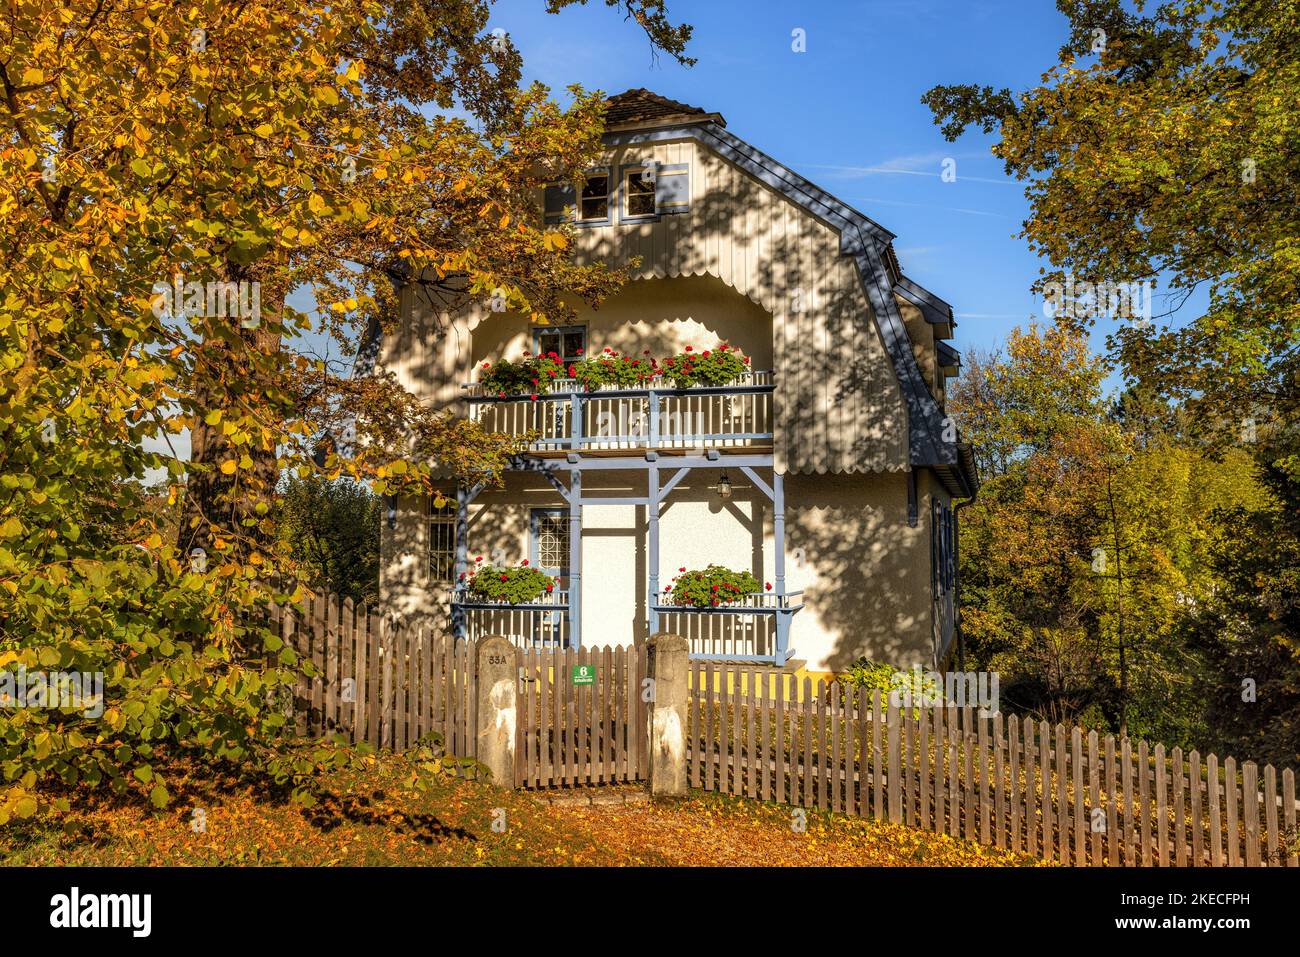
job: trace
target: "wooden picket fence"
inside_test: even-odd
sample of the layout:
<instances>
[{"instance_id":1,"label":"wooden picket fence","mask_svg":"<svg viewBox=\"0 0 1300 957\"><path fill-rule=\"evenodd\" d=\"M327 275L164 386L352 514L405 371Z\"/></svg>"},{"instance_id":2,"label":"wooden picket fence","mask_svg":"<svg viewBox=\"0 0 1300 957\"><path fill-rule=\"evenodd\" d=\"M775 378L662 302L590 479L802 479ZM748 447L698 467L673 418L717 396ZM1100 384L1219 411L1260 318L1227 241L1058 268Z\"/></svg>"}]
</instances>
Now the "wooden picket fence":
<instances>
[{"instance_id":1,"label":"wooden picket fence","mask_svg":"<svg viewBox=\"0 0 1300 957\"><path fill-rule=\"evenodd\" d=\"M516 704L517 741L515 757L516 786L531 788L633 782L648 776L648 702L641 685L648 668L645 645L631 647L519 650L521 688ZM591 683L576 683L575 669L586 668Z\"/></svg>"},{"instance_id":2,"label":"wooden picket fence","mask_svg":"<svg viewBox=\"0 0 1300 957\"><path fill-rule=\"evenodd\" d=\"M282 638L313 663L316 676L302 681L296 691L300 730L306 734L343 733L349 740L402 751L434 732L441 736L444 752L463 758L477 758L476 730L478 723L473 641L457 641L445 631L430 627L396 628L378 614L328 595L311 595L303 606L278 612ZM648 704L641 690L647 667L645 645L630 648L515 649L519 688L516 709L516 786L533 788L629 782L646 779ZM575 666L590 669L591 684L574 682Z\"/></svg>"},{"instance_id":3,"label":"wooden picket fence","mask_svg":"<svg viewBox=\"0 0 1300 957\"><path fill-rule=\"evenodd\" d=\"M406 749L432 733L441 735L445 752L463 757L475 757L476 698L473 692L473 648L468 642L457 642L443 630L426 627L396 627L373 611L330 595L312 595L298 608L291 607L278 611L282 639L313 663L316 677L301 680L295 694L300 731L308 734L341 733L354 742L366 742L376 748Z\"/></svg>"},{"instance_id":4,"label":"wooden picket fence","mask_svg":"<svg viewBox=\"0 0 1300 957\"><path fill-rule=\"evenodd\" d=\"M1052 861L1080 866L1297 866L1295 772L1257 765L1156 746L1016 716L984 715L969 707L894 707L880 693L756 667L692 663L688 726L688 774L693 788L901 823Z\"/></svg>"}]
</instances>

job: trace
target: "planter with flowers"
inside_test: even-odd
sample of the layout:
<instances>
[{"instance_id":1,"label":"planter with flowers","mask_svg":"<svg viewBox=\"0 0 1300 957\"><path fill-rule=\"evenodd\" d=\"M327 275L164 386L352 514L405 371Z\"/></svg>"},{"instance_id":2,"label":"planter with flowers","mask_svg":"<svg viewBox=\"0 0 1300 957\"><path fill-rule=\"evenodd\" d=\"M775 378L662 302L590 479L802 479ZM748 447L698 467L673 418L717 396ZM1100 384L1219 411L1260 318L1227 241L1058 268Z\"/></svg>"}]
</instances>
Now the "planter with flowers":
<instances>
[{"instance_id":1,"label":"planter with flowers","mask_svg":"<svg viewBox=\"0 0 1300 957\"><path fill-rule=\"evenodd\" d=\"M565 376L565 367L555 352L545 356L526 354L519 360L499 359L495 362L485 362L480 365L479 383L486 393L501 396L526 395L535 400L538 394L549 391L553 382Z\"/></svg>"},{"instance_id":2,"label":"planter with flowers","mask_svg":"<svg viewBox=\"0 0 1300 957\"><path fill-rule=\"evenodd\" d=\"M761 589L758 579L748 571L738 571L710 563L706 568L697 570L679 569L679 573L673 580L669 590L673 604L701 608L719 607L736 603Z\"/></svg>"},{"instance_id":3,"label":"planter with flowers","mask_svg":"<svg viewBox=\"0 0 1300 957\"><path fill-rule=\"evenodd\" d=\"M607 347L599 353L579 360L568 367L569 376L574 379L588 392L604 389L631 389L641 387L649 387L660 374L657 362L647 354L640 357L625 355Z\"/></svg>"},{"instance_id":4,"label":"planter with flowers","mask_svg":"<svg viewBox=\"0 0 1300 957\"><path fill-rule=\"evenodd\" d=\"M647 349L641 356L627 355L608 347L598 353L580 358L566 366L556 352L534 356L527 353L519 360L498 359L494 362L483 362L479 368L479 384L486 394L500 397L525 396L534 399L550 390L557 380L574 379L584 391L650 388L665 382L678 389L725 386L740 381L749 370L750 358L723 341L709 349L700 350L688 345L681 353L661 361L653 358Z\"/></svg>"},{"instance_id":5,"label":"planter with flowers","mask_svg":"<svg viewBox=\"0 0 1300 957\"><path fill-rule=\"evenodd\" d=\"M524 560L517 566L499 567L489 563L484 565L481 557L476 560L474 569L462 575L464 590L471 601L514 605L531 603L553 593L556 587L556 580L538 569L530 566L528 560Z\"/></svg>"},{"instance_id":6,"label":"planter with flowers","mask_svg":"<svg viewBox=\"0 0 1300 957\"><path fill-rule=\"evenodd\" d=\"M715 387L736 383L749 369L750 359L726 343L720 343L715 348L698 351L688 345L682 353L664 360L661 365L663 376L677 388L684 389L698 386Z\"/></svg>"}]
</instances>

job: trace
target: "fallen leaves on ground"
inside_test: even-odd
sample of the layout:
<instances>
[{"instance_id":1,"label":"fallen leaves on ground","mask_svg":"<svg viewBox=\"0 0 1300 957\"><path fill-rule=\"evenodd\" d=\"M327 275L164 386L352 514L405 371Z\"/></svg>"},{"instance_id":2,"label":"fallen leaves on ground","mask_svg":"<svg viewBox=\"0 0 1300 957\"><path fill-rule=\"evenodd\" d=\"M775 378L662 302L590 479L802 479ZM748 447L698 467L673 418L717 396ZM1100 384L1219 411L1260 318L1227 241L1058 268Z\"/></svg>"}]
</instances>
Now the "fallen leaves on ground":
<instances>
[{"instance_id":1,"label":"fallen leaves on ground","mask_svg":"<svg viewBox=\"0 0 1300 957\"><path fill-rule=\"evenodd\" d=\"M682 801L581 806L546 805L527 792L503 791L481 782L447 779L423 793L404 789L405 759L389 755L373 763L369 770L339 773L324 801L310 809L269 799L254 790L194 779L177 788L179 800L164 812L104 799L78 801L67 814L0 827L0 862L17 865L281 865L582 866L743 865L1002 866L1027 862L1021 857L911 828L807 810L803 832L792 829L793 808L701 793ZM594 788L607 800L620 792Z\"/></svg>"},{"instance_id":2,"label":"fallen leaves on ground","mask_svg":"<svg viewBox=\"0 0 1300 957\"><path fill-rule=\"evenodd\" d=\"M583 806L556 807L557 814L612 849L609 863L630 864L666 863L681 866L1008 866L1040 864L1037 860L916 828L699 792L685 801L587 807Z\"/></svg>"}]
</instances>

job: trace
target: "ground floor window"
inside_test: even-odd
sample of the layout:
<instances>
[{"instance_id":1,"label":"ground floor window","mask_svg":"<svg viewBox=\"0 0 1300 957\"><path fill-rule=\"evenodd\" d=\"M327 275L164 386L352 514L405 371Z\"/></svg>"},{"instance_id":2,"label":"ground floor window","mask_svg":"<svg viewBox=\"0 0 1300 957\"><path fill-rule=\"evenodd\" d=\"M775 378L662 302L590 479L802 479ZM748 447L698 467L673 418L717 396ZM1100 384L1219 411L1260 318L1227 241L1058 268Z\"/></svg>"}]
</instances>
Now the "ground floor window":
<instances>
[{"instance_id":1,"label":"ground floor window","mask_svg":"<svg viewBox=\"0 0 1300 957\"><path fill-rule=\"evenodd\" d=\"M455 572L456 518L456 504L454 499L446 500L441 507L435 506L433 499L429 497L427 507L429 552L429 579L433 582L451 582Z\"/></svg>"},{"instance_id":2,"label":"ground floor window","mask_svg":"<svg viewBox=\"0 0 1300 957\"><path fill-rule=\"evenodd\" d=\"M535 566L549 575L560 577L568 577L570 560L569 543L570 522L568 510L537 508L532 510L530 525L531 538L530 559Z\"/></svg>"}]
</instances>

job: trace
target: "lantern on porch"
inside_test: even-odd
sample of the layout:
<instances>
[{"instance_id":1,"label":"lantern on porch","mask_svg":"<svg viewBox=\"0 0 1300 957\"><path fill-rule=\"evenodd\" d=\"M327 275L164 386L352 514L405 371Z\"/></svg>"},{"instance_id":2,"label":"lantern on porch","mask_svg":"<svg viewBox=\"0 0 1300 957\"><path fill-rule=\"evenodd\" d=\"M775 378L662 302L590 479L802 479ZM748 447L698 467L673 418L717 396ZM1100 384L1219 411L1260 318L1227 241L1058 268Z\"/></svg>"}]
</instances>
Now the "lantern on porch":
<instances>
[{"instance_id":1,"label":"lantern on porch","mask_svg":"<svg viewBox=\"0 0 1300 957\"><path fill-rule=\"evenodd\" d=\"M724 502L729 501L732 495L732 486L727 473L724 469L720 474L718 482L714 488L718 493L720 499Z\"/></svg>"}]
</instances>

